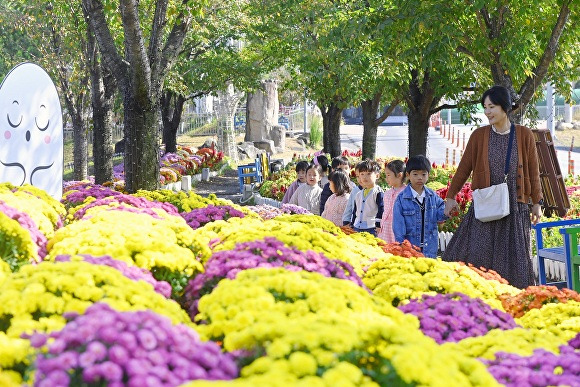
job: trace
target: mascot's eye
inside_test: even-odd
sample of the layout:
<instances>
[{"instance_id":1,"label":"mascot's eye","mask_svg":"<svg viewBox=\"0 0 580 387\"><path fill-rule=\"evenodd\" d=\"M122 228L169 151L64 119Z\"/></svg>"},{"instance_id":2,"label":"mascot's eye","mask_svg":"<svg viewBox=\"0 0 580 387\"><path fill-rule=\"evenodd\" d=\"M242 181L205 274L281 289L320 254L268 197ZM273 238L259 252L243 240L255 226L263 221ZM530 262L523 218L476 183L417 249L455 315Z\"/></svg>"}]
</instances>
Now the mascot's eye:
<instances>
[{"instance_id":1,"label":"mascot's eye","mask_svg":"<svg viewBox=\"0 0 580 387\"><path fill-rule=\"evenodd\" d=\"M10 113L7 113L7 120L9 124L12 128L16 128L17 127L22 123L22 120L23 118L21 114L20 119L17 123L13 123L13 122L10 118ZM10 110L12 110L12 113L17 113L11 115L16 116L18 115L19 108L18 105L19 105L18 101L13 101L12 106L14 107Z\"/></svg>"},{"instance_id":2,"label":"mascot's eye","mask_svg":"<svg viewBox=\"0 0 580 387\"><path fill-rule=\"evenodd\" d=\"M35 118L35 123L38 129L42 131L44 131L49 127L50 121L49 117L48 112L45 105L40 105L38 113L36 117Z\"/></svg>"},{"instance_id":3,"label":"mascot's eye","mask_svg":"<svg viewBox=\"0 0 580 387\"><path fill-rule=\"evenodd\" d=\"M38 129L42 131L45 131L49 126L50 122L49 119L44 127L40 127L36 118L35 117L35 122Z\"/></svg>"}]
</instances>

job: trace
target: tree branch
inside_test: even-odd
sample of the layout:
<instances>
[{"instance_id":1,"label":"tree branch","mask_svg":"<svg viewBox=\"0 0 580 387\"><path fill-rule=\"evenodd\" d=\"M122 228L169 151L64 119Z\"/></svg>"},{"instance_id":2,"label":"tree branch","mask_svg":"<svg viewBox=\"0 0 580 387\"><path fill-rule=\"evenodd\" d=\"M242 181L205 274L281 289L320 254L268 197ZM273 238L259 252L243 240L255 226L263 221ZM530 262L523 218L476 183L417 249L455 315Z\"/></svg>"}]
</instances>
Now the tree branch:
<instances>
[{"instance_id":1,"label":"tree branch","mask_svg":"<svg viewBox=\"0 0 580 387\"><path fill-rule=\"evenodd\" d=\"M116 47L107 24L104 14L103 3L99 0L82 0L83 10L87 23L93 31L100 48L102 56L107 68L113 73L119 85L125 88L127 79L127 71L129 67L128 63L123 60Z\"/></svg>"},{"instance_id":2,"label":"tree branch","mask_svg":"<svg viewBox=\"0 0 580 387\"><path fill-rule=\"evenodd\" d=\"M123 26L125 50L126 56L131 66L130 71L130 79L132 87L148 87L147 94L150 94L151 88L151 69L147 55L144 42L143 35L140 25L138 3L134 0L120 0L119 7Z\"/></svg>"},{"instance_id":3,"label":"tree branch","mask_svg":"<svg viewBox=\"0 0 580 387\"><path fill-rule=\"evenodd\" d=\"M382 115L378 117L375 121L376 125L378 125L383 122L386 118L390 116L390 115L399 103L401 98L397 98L391 102L389 106Z\"/></svg>"},{"instance_id":4,"label":"tree branch","mask_svg":"<svg viewBox=\"0 0 580 387\"><path fill-rule=\"evenodd\" d=\"M569 5L574 0L568 0L563 3L548 43L538 64L532 72L532 75L527 77L519 91L520 99L520 104L517 110L523 108L531 99L537 87L542 84L551 63L555 57L558 47L559 40L564 30L571 12ZM575 28L575 26L571 26L571 28Z\"/></svg>"}]
</instances>

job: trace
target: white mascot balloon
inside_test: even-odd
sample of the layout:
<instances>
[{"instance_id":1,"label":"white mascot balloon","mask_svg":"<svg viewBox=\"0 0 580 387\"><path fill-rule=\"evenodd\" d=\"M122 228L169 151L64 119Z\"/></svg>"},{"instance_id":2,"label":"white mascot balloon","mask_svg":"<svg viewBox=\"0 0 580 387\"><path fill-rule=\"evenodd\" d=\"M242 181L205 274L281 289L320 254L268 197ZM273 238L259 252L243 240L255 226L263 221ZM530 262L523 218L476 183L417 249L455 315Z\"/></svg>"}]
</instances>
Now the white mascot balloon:
<instances>
[{"instance_id":1,"label":"white mascot balloon","mask_svg":"<svg viewBox=\"0 0 580 387\"><path fill-rule=\"evenodd\" d=\"M31 63L22 63L13 68L8 74L0 86L0 182L9 182L18 186L28 183L46 191L53 197L59 200L62 196L63 158L63 128L61 107L56 87L47 73L38 65Z\"/></svg>"}]
</instances>

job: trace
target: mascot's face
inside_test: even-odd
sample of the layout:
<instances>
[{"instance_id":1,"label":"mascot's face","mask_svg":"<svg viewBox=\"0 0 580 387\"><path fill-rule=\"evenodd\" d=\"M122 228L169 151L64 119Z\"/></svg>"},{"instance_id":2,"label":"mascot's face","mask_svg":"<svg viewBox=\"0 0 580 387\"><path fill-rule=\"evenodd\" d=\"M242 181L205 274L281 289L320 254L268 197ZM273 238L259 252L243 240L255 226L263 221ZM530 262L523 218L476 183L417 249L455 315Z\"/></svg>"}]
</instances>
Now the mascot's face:
<instances>
[{"instance_id":1,"label":"mascot's face","mask_svg":"<svg viewBox=\"0 0 580 387\"><path fill-rule=\"evenodd\" d=\"M56 88L47 73L40 67L31 63L24 63L15 67L6 77L0 87L0 182L9 182L15 185L31 184L46 191L56 199L60 199L62 195L63 157L63 132L61 107Z\"/></svg>"}]
</instances>

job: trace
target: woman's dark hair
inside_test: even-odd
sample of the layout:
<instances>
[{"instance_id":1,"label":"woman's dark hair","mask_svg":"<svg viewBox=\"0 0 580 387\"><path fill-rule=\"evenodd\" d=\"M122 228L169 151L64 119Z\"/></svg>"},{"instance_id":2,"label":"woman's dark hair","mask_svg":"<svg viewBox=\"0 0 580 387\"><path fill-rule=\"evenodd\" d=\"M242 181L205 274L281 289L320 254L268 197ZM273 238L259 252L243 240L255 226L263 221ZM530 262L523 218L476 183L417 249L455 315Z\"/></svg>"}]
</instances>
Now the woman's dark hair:
<instances>
[{"instance_id":1,"label":"woman's dark hair","mask_svg":"<svg viewBox=\"0 0 580 387\"><path fill-rule=\"evenodd\" d=\"M488 97L493 104L498 105L503 109L505 113L510 113L512 109L512 102L510 94L507 88L499 85L495 85L483 93L481 100L481 105L484 106L485 100Z\"/></svg>"},{"instance_id":2,"label":"woman's dark hair","mask_svg":"<svg viewBox=\"0 0 580 387\"><path fill-rule=\"evenodd\" d=\"M338 156L334 158L333 159L331 165L332 170L336 170L339 166L345 165L349 165L349 162L347 158L343 156Z\"/></svg>"},{"instance_id":3,"label":"woman's dark hair","mask_svg":"<svg viewBox=\"0 0 580 387\"><path fill-rule=\"evenodd\" d=\"M308 162L303 160L298 162L295 167L295 171L298 173L300 171L306 171L309 165L309 163Z\"/></svg>"},{"instance_id":4,"label":"woman's dark hair","mask_svg":"<svg viewBox=\"0 0 580 387\"><path fill-rule=\"evenodd\" d=\"M349 178L345 172L340 169L333 171L329 176L329 181L333 183L335 190L335 196L342 196L343 194L351 192L351 188L349 182Z\"/></svg>"},{"instance_id":5,"label":"woman's dark hair","mask_svg":"<svg viewBox=\"0 0 580 387\"><path fill-rule=\"evenodd\" d=\"M431 165L428 159L423 155L417 155L410 157L407 161L405 171L408 174L415 170L419 170L419 171L423 170L429 172L431 169Z\"/></svg>"},{"instance_id":6,"label":"woman's dark hair","mask_svg":"<svg viewBox=\"0 0 580 387\"><path fill-rule=\"evenodd\" d=\"M317 155L319 156L315 156L316 162L313 158L313 164L317 164L321 168L322 172L327 173L329 170L329 162L328 158L324 155Z\"/></svg>"},{"instance_id":7,"label":"woman's dark hair","mask_svg":"<svg viewBox=\"0 0 580 387\"><path fill-rule=\"evenodd\" d=\"M380 166L376 161L368 159L365 159L357 164L357 168L359 172L370 172L379 173L381 168L380 167Z\"/></svg>"}]
</instances>

